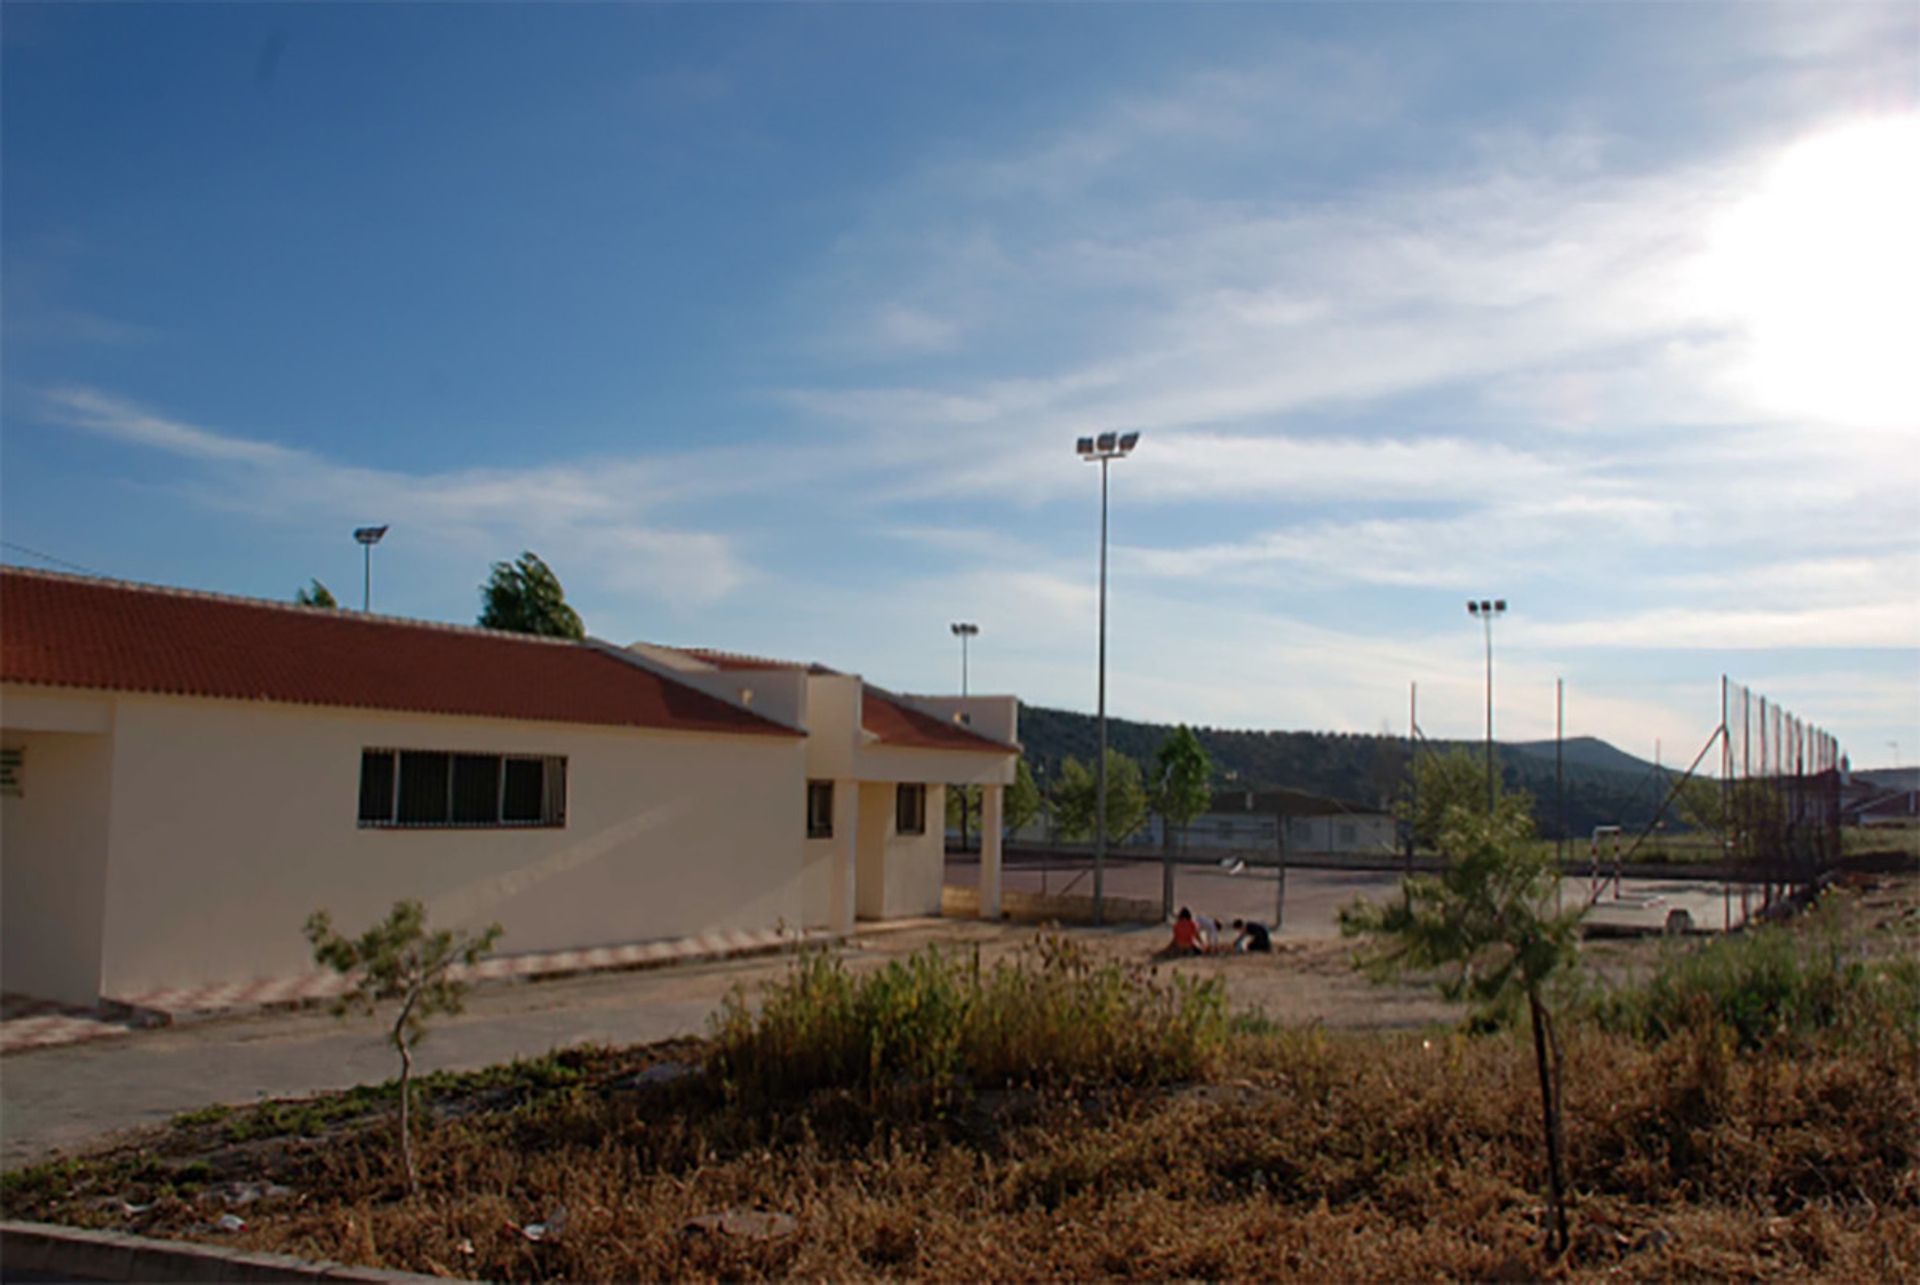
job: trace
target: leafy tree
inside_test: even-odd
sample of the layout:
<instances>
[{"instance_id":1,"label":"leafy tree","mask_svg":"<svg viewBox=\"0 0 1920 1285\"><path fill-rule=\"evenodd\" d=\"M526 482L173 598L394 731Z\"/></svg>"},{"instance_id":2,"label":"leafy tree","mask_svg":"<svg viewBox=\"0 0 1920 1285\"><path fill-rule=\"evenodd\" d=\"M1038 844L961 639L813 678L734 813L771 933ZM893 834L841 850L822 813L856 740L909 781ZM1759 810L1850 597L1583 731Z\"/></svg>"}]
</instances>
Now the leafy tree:
<instances>
[{"instance_id":1,"label":"leafy tree","mask_svg":"<svg viewBox=\"0 0 1920 1285\"><path fill-rule=\"evenodd\" d=\"M535 554L526 550L516 561L493 563L489 582L482 586L483 609L477 622L484 627L558 638L584 639L584 627L576 611L566 603L563 589L555 573Z\"/></svg>"},{"instance_id":2,"label":"leafy tree","mask_svg":"<svg viewBox=\"0 0 1920 1285\"><path fill-rule=\"evenodd\" d=\"M336 609L340 606L328 587L316 578L311 580L309 587L302 588L297 591L294 601L297 605Z\"/></svg>"},{"instance_id":3,"label":"leafy tree","mask_svg":"<svg viewBox=\"0 0 1920 1285\"><path fill-rule=\"evenodd\" d=\"M1544 993L1551 979L1576 961L1578 922L1586 906L1562 913L1555 909L1560 874L1547 848L1531 843L1532 823L1522 795L1501 797L1492 815L1458 804L1449 811L1441 841L1449 862L1439 877L1417 876L1405 881L1403 899L1383 906L1360 900L1340 911L1342 934L1367 938L1356 962L1376 980L1437 969L1437 986L1449 1000L1467 1000L1477 1023L1494 1023L1509 1019L1523 999L1529 1011L1540 1090L1552 1224L1547 1245L1551 1255L1564 1251L1568 1238L1564 1191L1564 1138L1561 1120L1561 1051Z\"/></svg>"},{"instance_id":4,"label":"leafy tree","mask_svg":"<svg viewBox=\"0 0 1920 1285\"><path fill-rule=\"evenodd\" d=\"M1003 811L1003 819L1006 831L1010 833L1019 831L1041 813L1044 802L1029 764L1023 756L1017 763L1015 781L1007 788Z\"/></svg>"},{"instance_id":5,"label":"leafy tree","mask_svg":"<svg viewBox=\"0 0 1920 1285\"><path fill-rule=\"evenodd\" d=\"M1176 827L1184 844L1186 826L1207 810L1211 800L1212 761L1191 728L1181 724L1162 742L1156 754L1150 795L1153 808L1163 819L1163 915L1172 915L1174 899L1173 838Z\"/></svg>"},{"instance_id":6,"label":"leafy tree","mask_svg":"<svg viewBox=\"0 0 1920 1285\"><path fill-rule=\"evenodd\" d=\"M327 910L315 911L303 928L318 963L352 979L352 988L335 1002L333 1012L341 1018L357 1011L372 1016L381 1002L396 1001L400 1003L388 1036L400 1058L400 1135L409 1191L418 1194L418 1181L411 1147L410 1092L413 1047L426 1033L426 1020L435 1015L460 1013L467 984L450 974L456 962L471 966L494 945L503 930L497 922L473 934L448 930L427 932L423 905L414 899L396 902L387 918L355 939L336 933Z\"/></svg>"},{"instance_id":7,"label":"leafy tree","mask_svg":"<svg viewBox=\"0 0 1920 1285\"><path fill-rule=\"evenodd\" d=\"M1107 753L1106 833L1109 842L1121 842L1140 828L1148 814L1148 801L1140 768L1132 759L1110 748ZM1088 838L1094 833L1098 791L1096 773L1074 757L1065 758L1051 793L1059 835L1071 840Z\"/></svg>"},{"instance_id":8,"label":"leafy tree","mask_svg":"<svg viewBox=\"0 0 1920 1285\"><path fill-rule=\"evenodd\" d=\"M969 846L971 819L980 813L980 786L950 785L946 791L946 827L959 830L961 848L964 852Z\"/></svg>"},{"instance_id":9,"label":"leafy tree","mask_svg":"<svg viewBox=\"0 0 1920 1285\"><path fill-rule=\"evenodd\" d=\"M1487 809L1487 779L1484 759L1461 747L1441 753L1431 752L1416 756L1412 797L1403 804L1400 815L1409 824L1417 847L1440 849L1455 810L1484 815Z\"/></svg>"},{"instance_id":10,"label":"leafy tree","mask_svg":"<svg viewBox=\"0 0 1920 1285\"><path fill-rule=\"evenodd\" d=\"M1690 830L1703 833L1719 831L1725 828L1728 797L1720 782L1694 776L1682 783L1675 792L1671 805L1672 810L1681 823Z\"/></svg>"},{"instance_id":11,"label":"leafy tree","mask_svg":"<svg viewBox=\"0 0 1920 1285\"><path fill-rule=\"evenodd\" d=\"M1003 800L1002 829L1003 837L1022 828L1039 814L1044 803L1028 763L1024 758L1017 761L1015 779L1005 790ZM959 830L963 850L968 846L969 827L973 819L981 817L982 787L953 785L948 787L946 801L946 823L948 828Z\"/></svg>"}]
</instances>

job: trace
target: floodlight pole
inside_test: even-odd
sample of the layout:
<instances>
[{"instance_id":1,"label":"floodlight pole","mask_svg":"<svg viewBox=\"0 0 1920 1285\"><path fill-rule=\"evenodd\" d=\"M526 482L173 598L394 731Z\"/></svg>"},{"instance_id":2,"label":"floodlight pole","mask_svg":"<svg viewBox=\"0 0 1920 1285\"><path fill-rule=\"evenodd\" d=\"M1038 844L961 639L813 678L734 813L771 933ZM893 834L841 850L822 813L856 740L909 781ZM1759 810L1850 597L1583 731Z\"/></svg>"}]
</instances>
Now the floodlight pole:
<instances>
[{"instance_id":1,"label":"floodlight pole","mask_svg":"<svg viewBox=\"0 0 1920 1285\"><path fill-rule=\"evenodd\" d=\"M978 625L970 622L956 622L950 625L951 632L960 639L962 648L962 698L966 698L968 694L968 643L971 637L977 636L980 631Z\"/></svg>"},{"instance_id":2,"label":"floodlight pole","mask_svg":"<svg viewBox=\"0 0 1920 1285\"><path fill-rule=\"evenodd\" d=\"M1470 614L1480 618L1484 626L1486 666L1486 737L1487 805L1489 819L1494 814L1496 800L1496 783L1493 732L1493 675L1491 641L1491 625L1494 617L1505 613L1507 606L1506 599L1471 601L1467 603Z\"/></svg>"},{"instance_id":3,"label":"floodlight pole","mask_svg":"<svg viewBox=\"0 0 1920 1285\"><path fill-rule=\"evenodd\" d=\"M1096 783L1094 881L1094 922L1097 927L1104 923L1104 865L1107 836L1107 728L1105 698L1106 678L1108 492L1108 468L1111 458L1103 453L1100 457L1101 479L1101 515L1099 569L1098 679L1097 704L1098 745L1096 764Z\"/></svg>"},{"instance_id":4,"label":"floodlight pole","mask_svg":"<svg viewBox=\"0 0 1920 1285\"><path fill-rule=\"evenodd\" d=\"M1101 467L1101 519L1100 530L1097 718L1098 736L1096 775L1093 920L1096 927L1104 924L1104 869L1107 840L1107 725L1105 700L1106 676L1108 500L1108 466L1113 459L1126 457L1137 444L1139 432L1121 434L1106 432L1095 438L1080 438L1077 444L1078 454L1089 462L1097 461Z\"/></svg>"},{"instance_id":5,"label":"floodlight pole","mask_svg":"<svg viewBox=\"0 0 1920 1285\"><path fill-rule=\"evenodd\" d=\"M363 577L363 613L370 612L370 567L372 547L382 539L389 528L385 524L377 527L368 526L355 529L353 533L355 538L363 547L364 556Z\"/></svg>"}]
</instances>

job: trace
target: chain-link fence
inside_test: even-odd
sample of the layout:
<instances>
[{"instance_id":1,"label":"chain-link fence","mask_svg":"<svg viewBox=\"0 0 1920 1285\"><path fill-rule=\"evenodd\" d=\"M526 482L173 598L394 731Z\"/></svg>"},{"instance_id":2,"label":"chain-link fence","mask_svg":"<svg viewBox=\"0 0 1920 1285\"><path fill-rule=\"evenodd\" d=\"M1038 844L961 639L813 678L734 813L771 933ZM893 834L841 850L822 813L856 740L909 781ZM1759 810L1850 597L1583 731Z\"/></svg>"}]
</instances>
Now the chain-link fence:
<instances>
[{"instance_id":1,"label":"chain-link fence","mask_svg":"<svg viewBox=\"0 0 1920 1285\"><path fill-rule=\"evenodd\" d=\"M1724 837L1729 860L1744 876L1772 890L1812 884L1841 853L1842 753L1837 739L1744 685L1723 676L1721 793Z\"/></svg>"}]
</instances>

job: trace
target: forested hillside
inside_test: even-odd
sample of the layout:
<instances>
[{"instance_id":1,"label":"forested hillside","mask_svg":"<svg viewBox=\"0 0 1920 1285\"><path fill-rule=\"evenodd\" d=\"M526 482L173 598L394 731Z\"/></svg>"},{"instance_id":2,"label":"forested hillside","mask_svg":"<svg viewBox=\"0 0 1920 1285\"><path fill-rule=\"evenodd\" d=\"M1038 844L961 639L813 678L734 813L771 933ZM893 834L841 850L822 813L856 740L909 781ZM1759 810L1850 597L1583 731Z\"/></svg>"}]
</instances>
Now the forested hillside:
<instances>
[{"instance_id":1,"label":"forested hillside","mask_svg":"<svg viewBox=\"0 0 1920 1285\"><path fill-rule=\"evenodd\" d=\"M1341 799L1360 807L1389 808L1404 788L1409 752L1404 738L1317 731L1244 731L1195 726L1195 731L1214 763L1216 788L1294 788ZM1660 804L1671 776L1594 737L1569 738L1563 746L1566 832L1577 837L1599 825L1643 826ZM1070 756L1091 764L1097 741L1096 721L1091 715L1023 704L1019 728L1029 761L1041 781L1052 780L1061 761ZM1496 760L1506 788L1532 793L1541 833L1552 838L1560 832L1557 820L1554 745L1551 741L1496 746ZM1109 746L1146 766L1172 726L1109 718ZM1422 750L1447 750L1463 743L1428 741ZM1464 745L1478 755L1483 749L1481 742Z\"/></svg>"}]
</instances>

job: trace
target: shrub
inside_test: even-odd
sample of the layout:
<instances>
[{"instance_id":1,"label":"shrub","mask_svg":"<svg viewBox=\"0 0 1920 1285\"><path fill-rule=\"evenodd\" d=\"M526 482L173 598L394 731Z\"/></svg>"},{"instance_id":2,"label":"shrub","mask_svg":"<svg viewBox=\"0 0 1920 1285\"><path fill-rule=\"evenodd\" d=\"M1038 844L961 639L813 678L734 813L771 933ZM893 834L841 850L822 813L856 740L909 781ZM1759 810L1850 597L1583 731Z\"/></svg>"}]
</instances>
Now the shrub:
<instances>
[{"instance_id":1,"label":"shrub","mask_svg":"<svg viewBox=\"0 0 1920 1285\"><path fill-rule=\"evenodd\" d=\"M1222 983L1175 978L1170 986L1137 969L1092 961L1082 947L1060 938L1043 938L1021 958L982 970L977 956L959 961L930 948L857 978L834 956L816 952L798 960L786 978L768 988L757 1012L742 991L734 991L716 1019L708 1070L732 1091L773 1100L827 1088L863 1089L871 1096L898 1086L942 1092L959 1086L1141 1084L1181 1080L1201 1073L1224 1043L1228 1025Z\"/></svg>"},{"instance_id":2,"label":"shrub","mask_svg":"<svg viewBox=\"0 0 1920 1285\"><path fill-rule=\"evenodd\" d=\"M1707 1023L1727 1029L1742 1048L1753 1049L1774 1044L1803 1047L1826 1042L1848 1047L1890 1038L1920 1049L1920 962L1909 955L1874 960L1849 943L1842 907L1829 897L1800 927L1763 926L1714 940L1702 947L1670 951L1648 978L1603 992L1591 1005L1600 1025L1660 1043Z\"/></svg>"}]
</instances>

